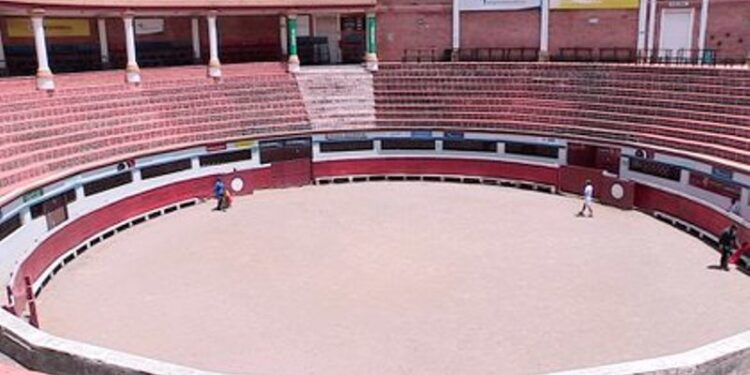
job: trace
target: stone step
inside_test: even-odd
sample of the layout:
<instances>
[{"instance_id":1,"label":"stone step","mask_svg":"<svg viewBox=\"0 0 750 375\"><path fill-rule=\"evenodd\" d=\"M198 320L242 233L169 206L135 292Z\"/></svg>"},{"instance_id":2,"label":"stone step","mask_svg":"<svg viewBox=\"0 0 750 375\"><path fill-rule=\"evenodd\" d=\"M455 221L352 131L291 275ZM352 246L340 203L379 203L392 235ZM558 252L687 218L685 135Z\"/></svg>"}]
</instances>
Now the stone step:
<instances>
[{"instance_id":1,"label":"stone step","mask_svg":"<svg viewBox=\"0 0 750 375\"><path fill-rule=\"evenodd\" d=\"M317 129L358 128L374 127L376 122L375 113L375 99L372 75L360 66L338 66L334 67L304 67L301 72L295 75L299 89L302 94L306 111L313 127Z\"/></svg>"}]
</instances>

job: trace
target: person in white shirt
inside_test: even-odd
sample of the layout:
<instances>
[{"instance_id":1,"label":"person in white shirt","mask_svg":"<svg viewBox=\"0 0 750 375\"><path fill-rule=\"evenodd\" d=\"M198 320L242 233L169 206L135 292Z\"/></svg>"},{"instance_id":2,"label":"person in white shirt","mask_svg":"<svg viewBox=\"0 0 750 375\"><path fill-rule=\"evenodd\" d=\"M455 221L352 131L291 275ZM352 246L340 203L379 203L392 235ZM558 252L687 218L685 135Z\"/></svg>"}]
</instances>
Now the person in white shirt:
<instances>
[{"instance_id":1,"label":"person in white shirt","mask_svg":"<svg viewBox=\"0 0 750 375\"><path fill-rule=\"evenodd\" d=\"M738 200L733 198L730 206L728 212L729 212L736 215L741 216L741 204Z\"/></svg>"},{"instance_id":2,"label":"person in white shirt","mask_svg":"<svg viewBox=\"0 0 750 375\"><path fill-rule=\"evenodd\" d=\"M586 180L584 189L583 193L584 197L584 201L583 206L581 210L576 216L582 217L584 216L584 212L588 210L588 217L593 217L593 211L592 207L594 190L593 186L590 180Z\"/></svg>"}]
</instances>

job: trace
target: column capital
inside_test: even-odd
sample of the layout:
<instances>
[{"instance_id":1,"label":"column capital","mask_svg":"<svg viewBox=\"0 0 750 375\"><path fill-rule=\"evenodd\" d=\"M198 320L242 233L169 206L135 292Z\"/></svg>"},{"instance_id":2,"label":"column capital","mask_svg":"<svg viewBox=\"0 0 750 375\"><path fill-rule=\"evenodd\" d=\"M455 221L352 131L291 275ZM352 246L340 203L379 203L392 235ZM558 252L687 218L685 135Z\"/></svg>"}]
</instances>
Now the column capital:
<instances>
[{"instance_id":1,"label":"column capital","mask_svg":"<svg viewBox=\"0 0 750 375\"><path fill-rule=\"evenodd\" d=\"M122 18L125 19L133 19L136 15L137 14L133 11L131 10L127 10L122 13Z\"/></svg>"},{"instance_id":2,"label":"column capital","mask_svg":"<svg viewBox=\"0 0 750 375\"><path fill-rule=\"evenodd\" d=\"M39 18L44 17L44 16L46 13L45 9L41 8L35 8L30 11L30 16L33 18Z\"/></svg>"},{"instance_id":3,"label":"column capital","mask_svg":"<svg viewBox=\"0 0 750 375\"><path fill-rule=\"evenodd\" d=\"M218 10L211 10L209 11L208 11L206 16L209 18L216 18L218 15Z\"/></svg>"},{"instance_id":4,"label":"column capital","mask_svg":"<svg viewBox=\"0 0 750 375\"><path fill-rule=\"evenodd\" d=\"M295 13L287 13L286 15L287 19L294 20L298 19L297 18L297 14Z\"/></svg>"}]
</instances>

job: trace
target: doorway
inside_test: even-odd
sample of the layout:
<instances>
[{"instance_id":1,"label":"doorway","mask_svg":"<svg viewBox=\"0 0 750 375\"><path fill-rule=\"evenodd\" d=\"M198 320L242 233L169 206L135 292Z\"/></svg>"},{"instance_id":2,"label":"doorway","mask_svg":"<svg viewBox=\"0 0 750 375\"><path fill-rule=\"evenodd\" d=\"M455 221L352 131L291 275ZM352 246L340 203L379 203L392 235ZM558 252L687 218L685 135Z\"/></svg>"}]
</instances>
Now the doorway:
<instances>
[{"instance_id":1,"label":"doorway","mask_svg":"<svg viewBox=\"0 0 750 375\"><path fill-rule=\"evenodd\" d=\"M338 15L332 14L327 15L315 15L314 28L316 37L325 38L328 51L328 62L332 64L337 64L341 63L341 51L340 47L341 33L339 25L339 19Z\"/></svg>"},{"instance_id":2,"label":"doorway","mask_svg":"<svg viewBox=\"0 0 750 375\"><path fill-rule=\"evenodd\" d=\"M366 35L365 20L365 15L341 15L341 59L344 64L360 63L364 60Z\"/></svg>"},{"instance_id":3,"label":"doorway","mask_svg":"<svg viewBox=\"0 0 750 375\"><path fill-rule=\"evenodd\" d=\"M692 48L692 42L694 11L693 9L664 9L662 12L659 51L660 57L675 58L690 58L690 51Z\"/></svg>"}]
</instances>

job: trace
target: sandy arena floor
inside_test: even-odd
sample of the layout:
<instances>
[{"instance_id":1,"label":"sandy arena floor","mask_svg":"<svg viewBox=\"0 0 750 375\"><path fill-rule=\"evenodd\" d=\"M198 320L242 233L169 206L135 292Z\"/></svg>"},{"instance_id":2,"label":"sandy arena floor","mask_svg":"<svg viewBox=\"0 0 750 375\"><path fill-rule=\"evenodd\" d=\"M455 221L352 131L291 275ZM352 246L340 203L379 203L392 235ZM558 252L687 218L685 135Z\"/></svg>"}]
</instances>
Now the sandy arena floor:
<instances>
[{"instance_id":1,"label":"sandy arena floor","mask_svg":"<svg viewBox=\"0 0 750 375\"><path fill-rule=\"evenodd\" d=\"M211 211L213 202L175 213L109 239L64 269L42 294L40 302L41 326L57 335L208 370L249 374L402 375L531 374L646 358L684 351L750 328L750 280L738 271L726 272L707 269L719 256L695 239L645 215L597 206L595 219L574 218L581 201L571 198L499 187L400 182L315 187L263 192L237 200L234 208L225 213Z\"/></svg>"}]
</instances>

